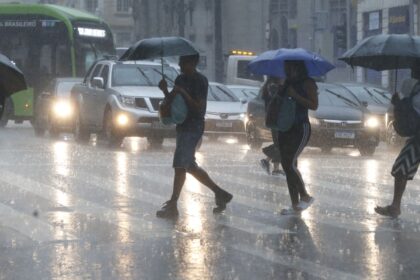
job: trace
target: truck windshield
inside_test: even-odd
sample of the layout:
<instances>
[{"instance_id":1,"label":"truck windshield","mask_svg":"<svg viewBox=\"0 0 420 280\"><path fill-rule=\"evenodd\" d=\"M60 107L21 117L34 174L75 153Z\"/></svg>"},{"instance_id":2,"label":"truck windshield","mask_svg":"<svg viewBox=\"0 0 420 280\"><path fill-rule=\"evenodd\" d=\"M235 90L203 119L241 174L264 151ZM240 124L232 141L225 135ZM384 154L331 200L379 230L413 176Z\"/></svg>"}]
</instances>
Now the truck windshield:
<instances>
[{"instance_id":1,"label":"truck windshield","mask_svg":"<svg viewBox=\"0 0 420 280\"><path fill-rule=\"evenodd\" d=\"M228 88L217 85L210 85L209 88L208 96L207 100L210 101L232 102L239 102L240 100L236 97L234 93L228 89Z\"/></svg>"}]
</instances>

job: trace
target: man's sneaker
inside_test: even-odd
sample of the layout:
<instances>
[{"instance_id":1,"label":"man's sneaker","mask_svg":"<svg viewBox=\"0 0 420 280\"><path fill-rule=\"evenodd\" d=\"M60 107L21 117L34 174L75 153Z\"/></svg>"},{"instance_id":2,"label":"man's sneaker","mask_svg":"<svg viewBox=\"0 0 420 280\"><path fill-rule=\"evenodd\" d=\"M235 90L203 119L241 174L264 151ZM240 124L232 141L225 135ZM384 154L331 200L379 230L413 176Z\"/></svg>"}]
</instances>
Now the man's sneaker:
<instances>
[{"instance_id":1,"label":"man's sneaker","mask_svg":"<svg viewBox=\"0 0 420 280\"><path fill-rule=\"evenodd\" d=\"M265 159L261 159L260 161L260 165L265 172L269 175L270 175L270 165L269 161Z\"/></svg>"},{"instance_id":2,"label":"man's sneaker","mask_svg":"<svg viewBox=\"0 0 420 280\"><path fill-rule=\"evenodd\" d=\"M177 207L177 203L169 200L163 204L162 208L156 212L156 216L160 218L173 218L178 216L179 214Z\"/></svg>"},{"instance_id":3,"label":"man's sneaker","mask_svg":"<svg viewBox=\"0 0 420 280\"><path fill-rule=\"evenodd\" d=\"M215 198L215 202L217 207L213 209L214 214L215 213L218 213L224 211L226 208L227 203L228 203L232 200L233 196L233 195L223 190L220 193L216 194Z\"/></svg>"},{"instance_id":4,"label":"man's sneaker","mask_svg":"<svg viewBox=\"0 0 420 280\"><path fill-rule=\"evenodd\" d=\"M273 170L271 174L273 175L271 176L286 176L285 172L282 170Z\"/></svg>"}]
</instances>

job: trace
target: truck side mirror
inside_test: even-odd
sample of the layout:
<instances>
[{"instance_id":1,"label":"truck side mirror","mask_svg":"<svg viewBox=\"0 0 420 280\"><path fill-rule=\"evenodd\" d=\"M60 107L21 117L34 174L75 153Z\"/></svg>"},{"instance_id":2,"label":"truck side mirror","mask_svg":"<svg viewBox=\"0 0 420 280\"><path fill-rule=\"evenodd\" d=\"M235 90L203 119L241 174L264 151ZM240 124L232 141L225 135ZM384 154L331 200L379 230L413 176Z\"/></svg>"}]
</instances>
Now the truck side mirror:
<instances>
[{"instance_id":1,"label":"truck side mirror","mask_svg":"<svg viewBox=\"0 0 420 280\"><path fill-rule=\"evenodd\" d=\"M96 88L104 89L104 81L102 77L94 77L92 81L92 86Z\"/></svg>"}]
</instances>

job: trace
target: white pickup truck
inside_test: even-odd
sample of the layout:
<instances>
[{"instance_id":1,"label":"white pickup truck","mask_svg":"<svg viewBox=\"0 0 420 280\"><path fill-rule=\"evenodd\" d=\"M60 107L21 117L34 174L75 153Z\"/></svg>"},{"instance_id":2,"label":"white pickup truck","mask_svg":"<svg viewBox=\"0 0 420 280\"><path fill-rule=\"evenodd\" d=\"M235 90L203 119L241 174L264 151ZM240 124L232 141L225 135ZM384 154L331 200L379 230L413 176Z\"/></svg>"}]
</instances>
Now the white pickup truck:
<instances>
[{"instance_id":1,"label":"white pickup truck","mask_svg":"<svg viewBox=\"0 0 420 280\"><path fill-rule=\"evenodd\" d=\"M255 75L249 72L247 66L250 61L257 56L251 55L230 55L227 62L226 77L226 84L235 85L242 85L255 86L260 87L264 80L264 76Z\"/></svg>"}]
</instances>

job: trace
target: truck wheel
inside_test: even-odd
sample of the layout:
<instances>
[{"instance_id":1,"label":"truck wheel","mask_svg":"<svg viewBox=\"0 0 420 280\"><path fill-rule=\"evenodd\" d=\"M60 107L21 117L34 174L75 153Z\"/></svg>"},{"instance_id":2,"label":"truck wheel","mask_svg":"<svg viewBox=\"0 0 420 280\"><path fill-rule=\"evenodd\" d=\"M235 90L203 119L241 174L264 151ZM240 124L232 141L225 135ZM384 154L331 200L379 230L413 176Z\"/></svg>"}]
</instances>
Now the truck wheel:
<instances>
[{"instance_id":1,"label":"truck wheel","mask_svg":"<svg viewBox=\"0 0 420 280\"><path fill-rule=\"evenodd\" d=\"M0 122L0 128L2 128L6 127L9 120L12 115L13 117L13 103L10 98L7 98L4 105L3 114L1 115Z\"/></svg>"},{"instance_id":2,"label":"truck wheel","mask_svg":"<svg viewBox=\"0 0 420 280\"><path fill-rule=\"evenodd\" d=\"M246 132L247 144L252 148L250 149L256 150L261 148L263 143L259 138L258 140L256 129L254 125L252 124L248 124Z\"/></svg>"},{"instance_id":3,"label":"truck wheel","mask_svg":"<svg viewBox=\"0 0 420 280\"><path fill-rule=\"evenodd\" d=\"M371 156L375 153L376 147L376 145L369 144L365 144L359 147L358 146L359 151L362 156Z\"/></svg>"},{"instance_id":4,"label":"truck wheel","mask_svg":"<svg viewBox=\"0 0 420 280\"><path fill-rule=\"evenodd\" d=\"M104 121L104 126L103 131L105 138L107 142L110 147L120 147L123 141L124 137L120 135L118 135L114 126L114 122L112 116L112 112L111 110L107 110L105 114Z\"/></svg>"},{"instance_id":5,"label":"truck wheel","mask_svg":"<svg viewBox=\"0 0 420 280\"><path fill-rule=\"evenodd\" d=\"M76 113L74 128L74 136L76 141L81 143L85 143L89 141L90 139L90 133L88 129L85 126L82 121L82 119L79 112Z\"/></svg>"},{"instance_id":6,"label":"truck wheel","mask_svg":"<svg viewBox=\"0 0 420 280\"><path fill-rule=\"evenodd\" d=\"M150 147L155 148L161 148L163 144L164 138L162 137L147 137L147 140L150 146Z\"/></svg>"}]
</instances>

